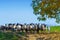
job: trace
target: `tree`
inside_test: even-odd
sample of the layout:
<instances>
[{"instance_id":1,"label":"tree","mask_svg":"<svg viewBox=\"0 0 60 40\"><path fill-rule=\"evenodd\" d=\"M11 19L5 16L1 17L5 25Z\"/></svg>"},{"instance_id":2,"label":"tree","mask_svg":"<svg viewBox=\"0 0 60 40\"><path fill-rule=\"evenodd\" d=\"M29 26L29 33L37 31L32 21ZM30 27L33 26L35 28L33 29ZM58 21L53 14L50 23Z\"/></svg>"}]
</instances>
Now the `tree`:
<instances>
[{"instance_id":1,"label":"tree","mask_svg":"<svg viewBox=\"0 0 60 40\"><path fill-rule=\"evenodd\" d=\"M48 18L53 18L57 20L55 21L59 23L60 21L60 0L32 0L32 5L34 13L34 14L38 16L38 18L37 18L39 21L42 20L44 21L45 20Z\"/></svg>"}]
</instances>

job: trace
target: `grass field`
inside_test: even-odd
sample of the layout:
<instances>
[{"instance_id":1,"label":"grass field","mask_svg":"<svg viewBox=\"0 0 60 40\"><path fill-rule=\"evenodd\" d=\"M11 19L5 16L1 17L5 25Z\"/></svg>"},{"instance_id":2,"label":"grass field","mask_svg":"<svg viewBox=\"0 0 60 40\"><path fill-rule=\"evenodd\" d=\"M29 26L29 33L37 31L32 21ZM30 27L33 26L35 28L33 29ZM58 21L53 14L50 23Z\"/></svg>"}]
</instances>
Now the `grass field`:
<instances>
[{"instance_id":1,"label":"grass field","mask_svg":"<svg viewBox=\"0 0 60 40\"><path fill-rule=\"evenodd\" d=\"M15 35L11 33L8 33L0 32L0 40L18 40L18 37Z\"/></svg>"},{"instance_id":2,"label":"grass field","mask_svg":"<svg viewBox=\"0 0 60 40\"><path fill-rule=\"evenodd\" d=\"M51 26L50 29L51 32L60 32L60 26Z\"/></svg>"}]
</instances>

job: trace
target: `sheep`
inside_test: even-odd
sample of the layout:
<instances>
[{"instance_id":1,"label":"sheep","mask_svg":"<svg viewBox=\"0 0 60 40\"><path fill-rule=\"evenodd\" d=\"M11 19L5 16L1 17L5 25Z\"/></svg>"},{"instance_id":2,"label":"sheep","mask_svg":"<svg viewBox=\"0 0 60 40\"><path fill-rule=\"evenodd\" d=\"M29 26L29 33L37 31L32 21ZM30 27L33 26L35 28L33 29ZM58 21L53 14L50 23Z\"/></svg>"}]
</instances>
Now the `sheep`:
<instances>
[{"instance_id":1,"label":"sheep","mask_svg":"<svg viewBox=\"0 0 60 40\"><path fill-rule=\"evenodd\" d=\"M19 24L21 25L21 30L23 33L24 29L23 24Z\"/></svg>"},{"instance_id":2,"label":"sheep","mask_svg":"<svg viewBox=\"0 0 60 40\"><path fill-rule=\"evenodd\" d=\"M45 24L41 24L41 31L46 31L46 25Z\"/></svg>"},{"instance_id":3,"label":"sheep","mask_svg":"<svg viewBox=\"0 0 60 40\"><path fill-rule=\"evenodd\" d=\"M1 30L9 30L14 31L18 31L27 32L25 33L29 32L32 33L30 32L37 33L35 32L39 33L39 30L44 31L46 31L46 25L44 24L36 24L32 23L28 24L22 24L16 23L18 24L13 24L9 23L9 24L4 25L6 26L0 27ZM51 29L47 27L48 31L49 30Z\"/></svg>"},{"instance_id":4,"label":"sheep","mask_svg":"<svg viewBox=\"0 0 60 40\"><path fill-rule=\"evenodd\" d=\"M13 26L13 24L9 23L7 28L9 29L7 30L12 30Z\"/></svg>"},{"instance_id":5,"label":"sheep","mask_svg":"<svg viewBox=\"0 0 60 40\"><path fill-rule=\"evenodd\" d=\"M29 27L30 29L29 24L27 24L26 27L26 32L29 32L30 31Z\"/></svg>"},{"instance_id":6,"label":"sheep","mask_svg":"<svg viewBox=\"0 0 60 40\"><path fill-rule=\"evenodd\" d=\"M0 30L4 31L5 29L6 31L6 27L2 25L0 26Z\"/></svg>"},{"instance_id":7,"label":"sheep","mask_svg":"<svg viewBox=\"0 0 60 40\"><path fill-rule=\"evenodd\" d=\"M21 24L17 24L16 27L17 31L21 31Z\"/></svg>"},{"instance_id":8,"label":"sheep","mask_svg":"<svg viewBox=\"0 0 60 40\"><path fill-rule=\"evenodd\" d=\"M27 30L27 24L24 24L23 26L24 32L27 32L26 28Z\"/></svg>"}]
</instances>

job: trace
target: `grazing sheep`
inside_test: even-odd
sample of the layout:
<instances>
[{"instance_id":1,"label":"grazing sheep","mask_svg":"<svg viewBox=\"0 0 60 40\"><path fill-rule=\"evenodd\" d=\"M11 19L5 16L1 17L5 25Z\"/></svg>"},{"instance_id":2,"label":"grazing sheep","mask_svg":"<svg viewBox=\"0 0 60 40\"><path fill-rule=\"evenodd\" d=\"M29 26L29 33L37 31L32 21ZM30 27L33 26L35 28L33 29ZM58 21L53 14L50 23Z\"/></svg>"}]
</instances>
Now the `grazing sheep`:
<instances>
[{"instance_id":1,"label":"grazing sheep","mask_svg":"<svg viewBox=\"0 0 60 40\"><path fill-rule=\"evenodd\" d=\"M41 31L46 31L46 25L45 24L41 24Z\"/></svg>"},{"instance_id":2,"label":"grazing sheep","mask_svg":"<svg viewBox=\"0 0 60 40\"><path fill-rule=\"evenodd\" d=\"M11 24L8 24L8 30L12 30L13 24L9 23Z\"/></svg>"},{"instance_id":3,"label":"grazing sheep","mask_svg":"<svg viewBox=\"0 0 60 40\"><path fill-rule=\"evenodd\" d=\"M34 23L33 32L36 33L37 32L37 28L38 28L36 23L35 25Z\"/></svg>"},{"instance_id":4,"label":"grazing sheep","mask_svg":"<svg viewBox=\"0 0 60 40\"><path fill-rule=\"evenodd\" d=\"M34 25L32 22L29 26L30 32L32 33Z\"/></svg>"},{"instance_id":5,"label":"grazing sheep","mask_svg":"<svg viewBox=\"0 0 60 40\"><path fill-rule=\"evenodd\" d=\"M27 26L27 24L24 24L23 26L24 32L26 32Z\"/></svg>"},{"instance_id":6,"label":"grazing sheep","mask_svg":"<svg viewBox=\"0 0 60 40\"><path fill-rule=\"evenodd\" d=\"M16 27L17 31L21 31L21 24L17 24Z\"/></svg>"},{"instance_id":7,"label":"grazing sheep","mask_svg":"<svg viewBox=\"0 0 60 40\"><path fill-rule=\"evenodd\" d=\"M23 24L19 24L21 25L21 30L23 33L24 29Z\"/></svg>"},{"instance_id":8,"label":"grazing sheep","mask_svg":"<svg viewBox=\"0 0 60 40\"><path fill-rule=\"evenodd\" d=\"M38 24L37 25L37 32L38 34L40 29L41 31L41 27L40 26L42 25Z\"/></svg>"},{"instance_id":9,"label":"grazing sheep","mask_svg":"<svg viewBox=\"0 0 60 40\"><path fill-rule=\"evenodd\" d=\"M22 24L16 23L18 24L14 24L8 23L10 24L5 24L5 26L0 26L0 30L9 30L14 31L18 31L27 32L25 33L29 32L32 33L30 32L37 33L35 32L39 33L39 30L44 31L46 31L46 25L44 24L36 24L32 23L28 24ZM47 27L47 30L50 31L50 27Z\"/></svg>"},{"instance_id":10,"label":"grazing sheep","mask_svg":"<svg viewBox=\"0 0 60 40\"><path fill-rule=\"evenodd\" d=\"M27 24L26 27L26 32L29 32L30 30L29 24Z\"/></svg>"},{"instance_id":11,"label":"grazing sheep","mask_svg":"<svg viewBox=\"0 0 60 40\"><path fill-rule=\"evenodd\" d=\"M3 25L7 28L5 29L8 30L8 24Z\"/></svg>"},{"instance_id":12,"label":"grazing sheep","mask_svg":"<svg viewBox=\"0 0 60 40\"><path fill-rule=\"evenodd\" d=\"M5 29L6 31L6 27L2 25L1 24L0 30L4 31Z\"/></svg>"}]
</instances>

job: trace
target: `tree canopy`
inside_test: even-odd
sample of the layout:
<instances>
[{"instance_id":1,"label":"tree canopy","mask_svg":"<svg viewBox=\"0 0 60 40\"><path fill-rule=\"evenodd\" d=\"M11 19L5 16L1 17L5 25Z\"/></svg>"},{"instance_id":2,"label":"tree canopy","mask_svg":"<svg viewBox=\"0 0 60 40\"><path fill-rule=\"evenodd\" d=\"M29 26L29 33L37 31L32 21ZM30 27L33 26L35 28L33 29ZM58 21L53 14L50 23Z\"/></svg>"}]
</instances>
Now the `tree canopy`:
<instances>
[{"instance_id":1,"label":"tree canopy","mask_svg":"<svg viewBox=\"0 0 60 40\"><path fill-rule=\"evenodd\" d=\"M60 21L60 0L32 0L32 5L34 13L34 14L38 16L38 18L37 18L39 21L42 20L44 21L45 20L48 18L52 18L56 19L56 22L59 23Z\"/></svg>"}]
</instances>

